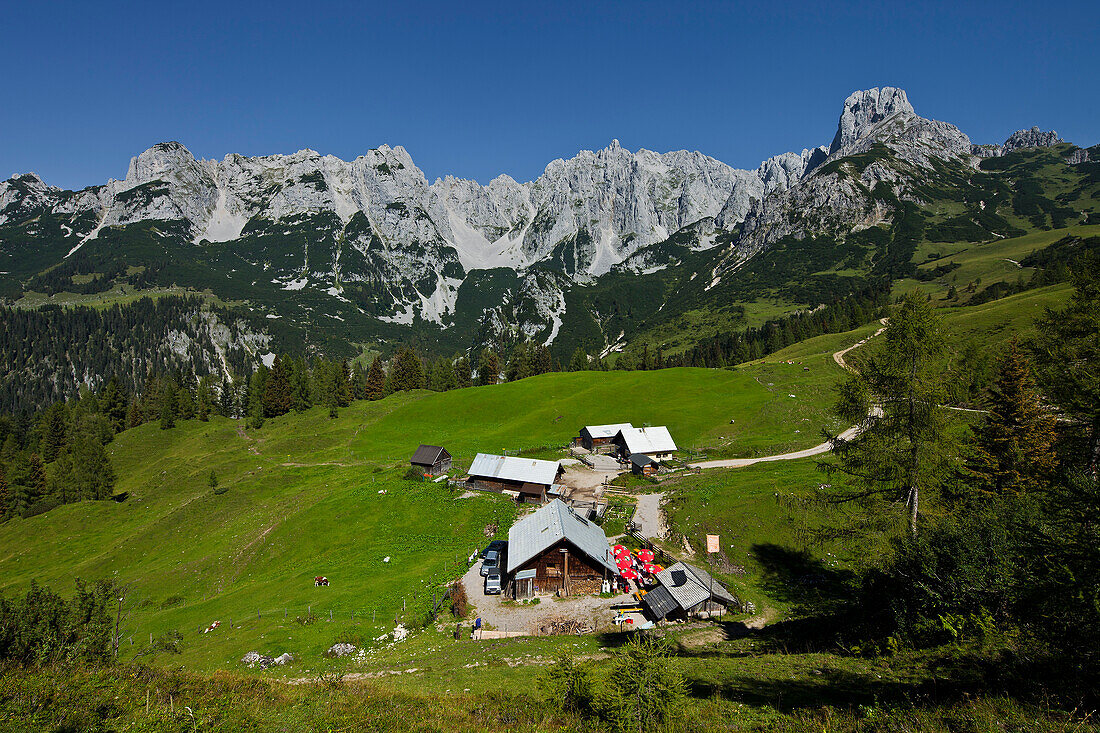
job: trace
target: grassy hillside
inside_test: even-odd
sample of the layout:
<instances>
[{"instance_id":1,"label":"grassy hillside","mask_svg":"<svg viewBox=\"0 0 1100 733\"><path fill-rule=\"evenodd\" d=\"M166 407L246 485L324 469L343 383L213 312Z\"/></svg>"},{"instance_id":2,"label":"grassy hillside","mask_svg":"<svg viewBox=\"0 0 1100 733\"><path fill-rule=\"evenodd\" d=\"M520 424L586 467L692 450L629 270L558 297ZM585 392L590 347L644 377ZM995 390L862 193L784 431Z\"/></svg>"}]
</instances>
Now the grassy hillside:
<instances>
[{"instance_id":1,"label":"grassy hillside","mask_svg":"<svg viewBox=\"0 0 1100 733\"><path fill-rule=\"evenodd\" d=\"M266 653L287 651L314 660L343 633L376 638L398 617L418 622L441 583L465 570L465 556L485 542L485 529L494 525L506 531L515 513L512 505L501 497L460 498L444 486L404 482L405 461L420 441L446 444L462 466L478 451L537 450L566 443L582 424L617 421L668 425L685 447L726 438L728 421L737 420L741 450L777 451L814 442L827 402L807 397L797 409L787 393L836 378L821 358L811 373L771 374L765 366L735 372L689 369L652 372L551 374L510 384L440 393L399 394L381 401L356 403L333 420L321 408L268 421L262 429L246 431L231 420L188 421L167 432L151 424L120 434L109 447L125 502L84 502L0 526L0 560L4 589L24 588L33 578L68 593L75 577L114 577L133 586L126 628L136 643L175 627L187 634L184 656L174 661L203 669L230 666L251 648ZM785 427L792 414L805 414L813 427L800 436ZM323 574L332 580L330 588L313 588L312 577ZM216 619L224 625L208 635L196 632ZM212 469L220 482L216 492L207 485ZM297 625L312 610L319 622Z\"/></svg>"}]
</instances>

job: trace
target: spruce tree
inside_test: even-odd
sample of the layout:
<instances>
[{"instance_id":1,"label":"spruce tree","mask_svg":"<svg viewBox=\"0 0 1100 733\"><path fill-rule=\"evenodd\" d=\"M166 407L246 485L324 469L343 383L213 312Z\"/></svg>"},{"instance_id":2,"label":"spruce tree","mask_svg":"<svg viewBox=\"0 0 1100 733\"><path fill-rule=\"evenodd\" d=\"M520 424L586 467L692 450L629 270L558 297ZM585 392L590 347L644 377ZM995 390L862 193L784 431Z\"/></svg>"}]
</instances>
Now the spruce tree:
<instances>
[{"instance_id":1,"label":"spruce tree","mask_svg":"<svg viewBox=\"0 0 1100 733\"><path fill-rule=\"evenodd\" d=\"M996 379L989 391L988 411L982 425L975 429L974 455L967 469L978 491L994 494L1011 493L1019 494L1044 486L1052 476L1055 468L1054 444L1056 420L1041 404L1033 385L1029 362L1015 338L1000 361Z\"/></svg>"},{"instance_id":2,"label":"spruce tree","mask_svg":"<svg viewBox=\"0 0 1100 733\"><path fill-rule=\"evenodd\" d=\"M285 362L280 356L276 355L264 385L263 398L264 417L277 417L285 414L290 411L292 404L291 386Z\"/></svg>"},{"instance_id":3,"label":"spruce tree","mask_svg":"<svg viewBox=\"0 0 1100 733\"><path fill-rule=\"evenodd\" d=\"M386 379L386 375L382 365L382 361L381 356L376 356L372 362L366 382L365 389L365 398L369 400L378 400L383 398L385 394Z\"/></svg>"},{"instance_id":4,"label":"spruce tree","mask_svg":"<svg viewBox=\"0 0 1100 733\"><path fill-rule=\"evenodd\" d=\"M357 360L354 364L351 377L351 390L352 398L356 400L362 400L367 399L367 377L361 361Z\"/></svg>"},{"instance_id":5,"label":"spruce tree","mask_svg":"<svg viewBox=\"0 0 1100 733\"><path fill-rule=\"evenodd\" d=\"M64 402L57 402L50 406L44 418L43 435L41 443L42 456L46 463L54 461L65 447L67 441L66 408Z\"/></svg>"},{"instance_id":6,"label":"spruce tree","mask_svg":"<svg viewBox=\"0 0 1100 733\"><path fill-rule=\"evenodd\" d=\"M455 359L453 369L455 376L455 380L456 388L464 388L472 386L472 377L470 361L464 354Z\"/></svg>"},{"instance_id":7,"label":"spruce tree","mask_svg":"<svg viewBox=\"0 0 1100 733\"><path fill-rule=\"evenodd\" d=\"M588 355L579 347L575 349L570 360L569 369L572 372L578 372L588 370L590 367Z\"/></svg>"},{"instance_id":8,"label":"spruce tree","mask_svg":"<svg viewBox=\"0 0 1100 733\"><path fill-rule=\"evenodd\" d=\"M1100 475L1100 280L1093 271L1086 271L1074 277L1075 291L1068 305L1059 311L1049 311L1037 322L1038 332L1034 345L1036 378L1046 396L1080 432L1084 442L1085 467L1092 476Z\"/></svg>"},{"instance_id":9,"label":"spruce tree","mask_svg":"<svg viewBox=\"0 0 1100 733\"><path fill-rule=\"evenodd\" d=\"M499 379L500 369L499 359L496 353L490 349L485 349L480 355L477 373L477 385L493 385L497 383Z\"/></svg>"},{"instance_id":10,"label":"spruce tree","mask_svg":"<svg viewBox=\"0 0 1100 733\"><path fill-rule=\"evenodd\" d=\"M344 359L339 361L334 370L333 369L336 380L334 388L339 407L345 407L349 405L352 399L351 371L347 360Z\"/></svg>"}]
</instances>

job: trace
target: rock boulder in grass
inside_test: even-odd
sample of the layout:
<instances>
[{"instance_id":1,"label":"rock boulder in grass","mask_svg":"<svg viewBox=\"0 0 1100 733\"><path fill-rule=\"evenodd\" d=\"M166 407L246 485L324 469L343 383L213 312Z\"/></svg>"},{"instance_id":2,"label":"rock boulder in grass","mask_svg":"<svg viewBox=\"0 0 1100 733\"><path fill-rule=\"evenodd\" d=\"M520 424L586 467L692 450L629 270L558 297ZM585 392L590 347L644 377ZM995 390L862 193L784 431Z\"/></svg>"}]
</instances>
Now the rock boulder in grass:
<instances>
[{"instance_id":1,"label":"rock boulder in grass","mask_svg":"<svg viewBox=\"0 0 1100 733\"><path fill-rule=\"evenodd\" d=\"M284 653L273 660L274 664L280 666L285 665L294 661L293 655L289 653Z\"/></svg>"},{"instance_id":2,"label":"rock boulder in grass","mask_svg":"<svg viewBox=\"0 0 1100 733\"><path fill-rule=\"evenodd\" d=\"M252 667L260 660L261 656L258 652L254 651L250 651L244 655L241 659L241 663Z\"/></svg>"},{"instance_id":3,"label":"rock boulder in grass","mask_svg":"<svg viewBox=\"0 0 1100 733\"><path fill-rule=\"evenodd\" d=\"M336 657L343 657L351 654L356 651L356 646L349 643L336 643L330 647L327 653L329 656Z\"/></svg>"}]
</instances>

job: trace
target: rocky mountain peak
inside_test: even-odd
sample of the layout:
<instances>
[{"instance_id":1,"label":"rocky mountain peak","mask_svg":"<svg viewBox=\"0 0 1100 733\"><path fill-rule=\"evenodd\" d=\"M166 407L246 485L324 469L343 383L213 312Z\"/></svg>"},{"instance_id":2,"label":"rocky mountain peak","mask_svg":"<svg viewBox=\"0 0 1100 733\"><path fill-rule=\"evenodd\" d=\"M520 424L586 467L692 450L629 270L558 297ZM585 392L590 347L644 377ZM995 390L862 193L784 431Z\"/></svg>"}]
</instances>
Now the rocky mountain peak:
<instances>
[{"instance_id":1,"label":"rocky mountain peak","mask_svg":"<svg viewBox=\"0 0 1100 733\"><path fill-rule=\"evenodd\" d=\"M916 114L903 89L892 87L882 87L853 92L845 101L836 134L829 149L829 154L833 155L849 147L866 134L869 129L893 115L900 113Z\"/></svg>"},{"instance_id":2,"label":"rocky mountain peak","mask_svg":"<svg viewBox=\"0 0 1100 733\"><path fill-rule=\"evenodd\" d=\"M1006 153L1018 149L1037 147L1047 147L1064 142L1054 130L1043 132L1038 126L1034 126L1029 129L1016 131L1003 143L1002 150Z\"/></svg>"}]
</instances>

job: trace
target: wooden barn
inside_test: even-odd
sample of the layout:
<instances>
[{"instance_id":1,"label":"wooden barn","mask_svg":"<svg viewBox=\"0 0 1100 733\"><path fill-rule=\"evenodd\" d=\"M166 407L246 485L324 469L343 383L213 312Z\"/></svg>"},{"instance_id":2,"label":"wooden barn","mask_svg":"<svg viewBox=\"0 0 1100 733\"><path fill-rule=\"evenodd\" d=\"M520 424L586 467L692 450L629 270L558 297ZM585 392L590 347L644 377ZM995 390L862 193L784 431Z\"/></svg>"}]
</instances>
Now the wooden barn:
<instances>
[{"instance_id":1,"label":"wooden barn","mask_svg":"<svg viewBox=\"0 0 1100 733\"><path fill-rule=\"evenodd\" d=\"M631 455L629 461L631 466L632 474L640 476L654 476L658 474L659 470L659 462L645 454L637 453Z\"/></svg>"},{"instance_id":2,"label":"wooden barn","mask_svg":"<svg viewBox=\"0 0 1100 733\"><path fill-rule=\"evenodd\" d=\"M617 435L621 430L632 428L630 422L629 423L615 424L586 426L581 429L578 437L574 439L574 444L584 448L591 452L605 446L613 446Z\"/></svg>"},{"instance_id":3,"label":"wooden barn","mask_svg":"<svg viewBox=\"0 0 1100 733\"><path fill-rule=\"evenodd\" d=\"M544 503L550 494L556 493L555 487L564 471L559 462L524 458L484 454L478 453L468 472L467 482L474 487L501 492L515 492L519 501L530 503Z\"/></svg>"},{"instance_id":4,"label":"wooden barn","mask_svg":"<svg viewBox=\"0 0 1100 733\"><path fill-rule=\"evenodd\" d=\"M429 475L441 475L452 470L452 456L444 447L421 444L410 460L412 466Z\"/></svg>"},{"instance_id":5,"label":"wooden barn","mask_svg":"<svg viewBox=\"0 0 1100 733\"><path fill-rule=\"evenodd\" d=\"M620 430L614 440L624 461L634 454L643 454L659 461L671 458L677 447L666 426L638 428L628 427Z\"/></svg>"},{"instance_id":6,"label":"wooden barn","mask_svg":"<svg viewBox=\"0 0 1100 733\"><path fill-rule=\"evenodd\" d=\"M602 529L575 513L561 500L556 499L516 522L510 529L507 559L507 573L514 578L512 588L515 595L559 593L563 595L599 594L605 579L614 577L617 571L608 541Z\"/></svg>"},{"instance_id":7,"label":"wooden barn","mask_svg":"<svg viewBox=\"0 0 1100 733\"><path fill-rule=\"evenodd\" d=\"M707 616L731 608L740 608L740 603L722 584L700 568L683 562L678 562L656 574L658 586L644 595L642 601L651 613L659 620L669 617L678 618L703 615Z\"/></svg>"}]
</instances>

